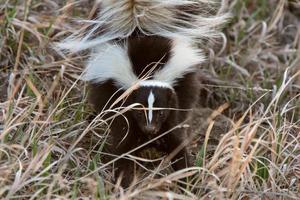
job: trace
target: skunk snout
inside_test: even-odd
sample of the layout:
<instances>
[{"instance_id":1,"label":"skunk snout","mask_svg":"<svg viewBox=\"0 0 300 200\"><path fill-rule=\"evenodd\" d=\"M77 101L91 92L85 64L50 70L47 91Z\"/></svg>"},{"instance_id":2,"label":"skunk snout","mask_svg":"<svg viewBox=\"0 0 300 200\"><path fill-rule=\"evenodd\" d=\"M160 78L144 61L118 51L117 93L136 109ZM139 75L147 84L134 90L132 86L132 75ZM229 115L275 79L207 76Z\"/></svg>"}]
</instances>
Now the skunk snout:
<instances>
[{"instance_id":1,"label":"skunk snout","mask_svg":"<svg viewBox=\"0 0 300 200\"><path fill-rule=\"evenodd\" d=\"M144 130L142 131L148 134L155 134L159 131L158 130L154 125L147 125L143 128Z\"/></svg>"}]
</instances>

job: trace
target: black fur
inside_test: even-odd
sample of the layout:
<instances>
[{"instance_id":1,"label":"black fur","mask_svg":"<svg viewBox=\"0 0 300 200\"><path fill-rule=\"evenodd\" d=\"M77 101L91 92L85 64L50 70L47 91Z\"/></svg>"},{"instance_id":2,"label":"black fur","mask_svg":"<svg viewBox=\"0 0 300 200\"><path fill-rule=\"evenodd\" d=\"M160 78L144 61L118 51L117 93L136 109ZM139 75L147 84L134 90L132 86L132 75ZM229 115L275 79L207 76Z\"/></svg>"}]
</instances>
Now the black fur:
<instances>
[{"instance_id":1,"label":"black fur","mask_svg":"<svg viewBox=\"0 0 300 200\"><path fill-rule=\"evenodd\" d=\"M151 36L133 36L128 39L128 54L132 64L133 69L136 75L142 76L156 64L155 69L158 70L168 61L170 57L170 53L172 45L170 40L166 38L155 36L150 37Z\"/></svg>"},{"instance_id":2,"label":"black fur","mask_svg":"<svg viewBox=\"0 0 300 200\"><path fill-rule=\"evenodd\" d=\"M143 110L132 110L124 114L128 120L129 128L123 116L116 117L113 121L110 130L110 134L107 143L105 147L105 151L116 155L120 155L129 151L137 147L146 142L150 139L171 129L182 122L187 120L189 112L171 109L155 110L153 114L153 130L145 129L146 122L146 118ZM140 103L142 106L147 107L147 100L150 90L154 93L156 100L153 107L166 108L191 109L195 106L199 92L199 86L196 72L185 75L183 79L180 79L172 91L170 88L148 87L141 87L132 92L126 100L115 106L127 106L133 103ZM138 76L148 71L144 68L152 63L162 61L158 68L162 68L170 57L171 44L170 40L163 38L146 36L148 37L132 37L128 39L128 52L133 65L134 71ZM113 80L100 85L94 84L90 84L89 97L89 101L92 105L97 113L101 112L104 106L114 93L115 94L119 89L113 84ZM187 137L185 130L181 129L177 129L160 139L163 140L157 148L168 153L173 152ZM134 172L134 163L125 159L120 159L115 163L116 173L116 178L125 171L127 176L124 176L122 183L124 187L128 186L132 180ZM173 169L178 170L184 168L190 165L186 146L171 160L174 162ZM111 101L110 105L125 91L119 91ZM108 161L113 158L107 158Z\"/></svg>"}]
</instances>

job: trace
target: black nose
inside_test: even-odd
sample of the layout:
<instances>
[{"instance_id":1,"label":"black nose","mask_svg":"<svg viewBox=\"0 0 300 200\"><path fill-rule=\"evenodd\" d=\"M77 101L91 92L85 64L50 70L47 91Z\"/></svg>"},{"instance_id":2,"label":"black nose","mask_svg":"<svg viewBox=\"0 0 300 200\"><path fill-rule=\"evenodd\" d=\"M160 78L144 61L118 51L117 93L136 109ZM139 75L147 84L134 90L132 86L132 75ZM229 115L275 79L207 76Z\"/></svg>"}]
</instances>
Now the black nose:
<instances>
[{"instance_id":1,"label":"black nose","mask_svg":"<svg viewBox=\"0 0 300 200\"><path fill-rule=\"evenodd\" d=\"M156 127L152 125L148 125L144 127L144 131L147 133L151 134L155 134L156 132Z\"/></svg>"}]
</instances>

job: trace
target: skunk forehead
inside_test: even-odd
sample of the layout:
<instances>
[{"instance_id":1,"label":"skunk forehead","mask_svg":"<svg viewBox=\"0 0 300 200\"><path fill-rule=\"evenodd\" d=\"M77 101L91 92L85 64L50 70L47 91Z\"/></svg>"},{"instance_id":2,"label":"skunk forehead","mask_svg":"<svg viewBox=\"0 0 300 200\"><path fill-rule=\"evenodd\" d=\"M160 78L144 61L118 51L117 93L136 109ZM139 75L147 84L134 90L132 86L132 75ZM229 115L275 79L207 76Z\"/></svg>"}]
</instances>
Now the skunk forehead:
<instances>
[{"instance_id":1,"label":"skunk forehead","mask_svg":"<svg viewBox=\"0 0 300 200\"><path fill-rule=\"evenodd\" d=\"M135 98L134 99L136 102L144 104L145 104L145 107L148 101L149 103L149 97L152 97L150 98L152 103L152 100L154 104L159 105L163 105L168 104L169 100L172 96L177 96L177 94L172 89L164 87L139 87L138 89L134 90L133 94Z\"/></svg>"},{"instance_id":2,"label":"skunk forehead","mask_svg":"<svg viewBox=\"0 0 300 200\"><path fill-rule=\"evenodd\" d=\"M129 52L128 47L131 45L127 42L123 43L106 43L95 49L87 64L87 67L82 78L87 81L91 81L95 83L102 83L109 80L113 80L117 86L127 89L136 84L141 77L143 79L148 78L149 80L140 82L141 86L148 87L156 87L173 88L178 79L182 78L186 74L195 71L198 64L202 63L204 59L201 51L192 45L190 41L184 38L176 38L164 43L165 47L151 49L151 45L146 45L148 49L147 52L152 52L147 54L131 53L133 52L144 51L143 47L143 43L134 47L136 49ZM154 65L159 62L168 54L170 54L167 58L164 63L158 63L161 65ZM132 60L144 60L147 62L135 62ZM132 58L135 56L142 56L140 59ZM150 64L155 64L151 67L143 65ZM143 76L149 72L147 77ZM155 46L155 41L152 46Z\"/></svg>"}]
</instances>

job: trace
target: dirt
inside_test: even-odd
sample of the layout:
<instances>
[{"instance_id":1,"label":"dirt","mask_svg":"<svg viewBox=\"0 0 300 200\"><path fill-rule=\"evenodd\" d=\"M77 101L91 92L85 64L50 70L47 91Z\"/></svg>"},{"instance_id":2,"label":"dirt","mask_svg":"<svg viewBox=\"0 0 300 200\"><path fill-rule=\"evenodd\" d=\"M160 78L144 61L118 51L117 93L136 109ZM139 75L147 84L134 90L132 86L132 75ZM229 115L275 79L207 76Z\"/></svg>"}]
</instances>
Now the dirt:
<instances>
[{"instance_id":1,"label":"dirt","mask_svg":"<svg viewBox=\"0 0 300 200\"><path fill-rule=\"evenodd\" d=\"M210 123L213 122L210 120L212 113L213 115L214 110L210 108L198 108L193 111L192 118L192 122L190 126L190 130L192 134L195 138L191 146L191 151L192 155L196 155L203 144L205 137L207 131ZM230 119L228 118L224 115L220 114L214 120L214 124L209 136L207 151L207 152L211 152L214 151L215 147L219 142L220 138L230 129Z\"/></svg>"}]
</instances>

